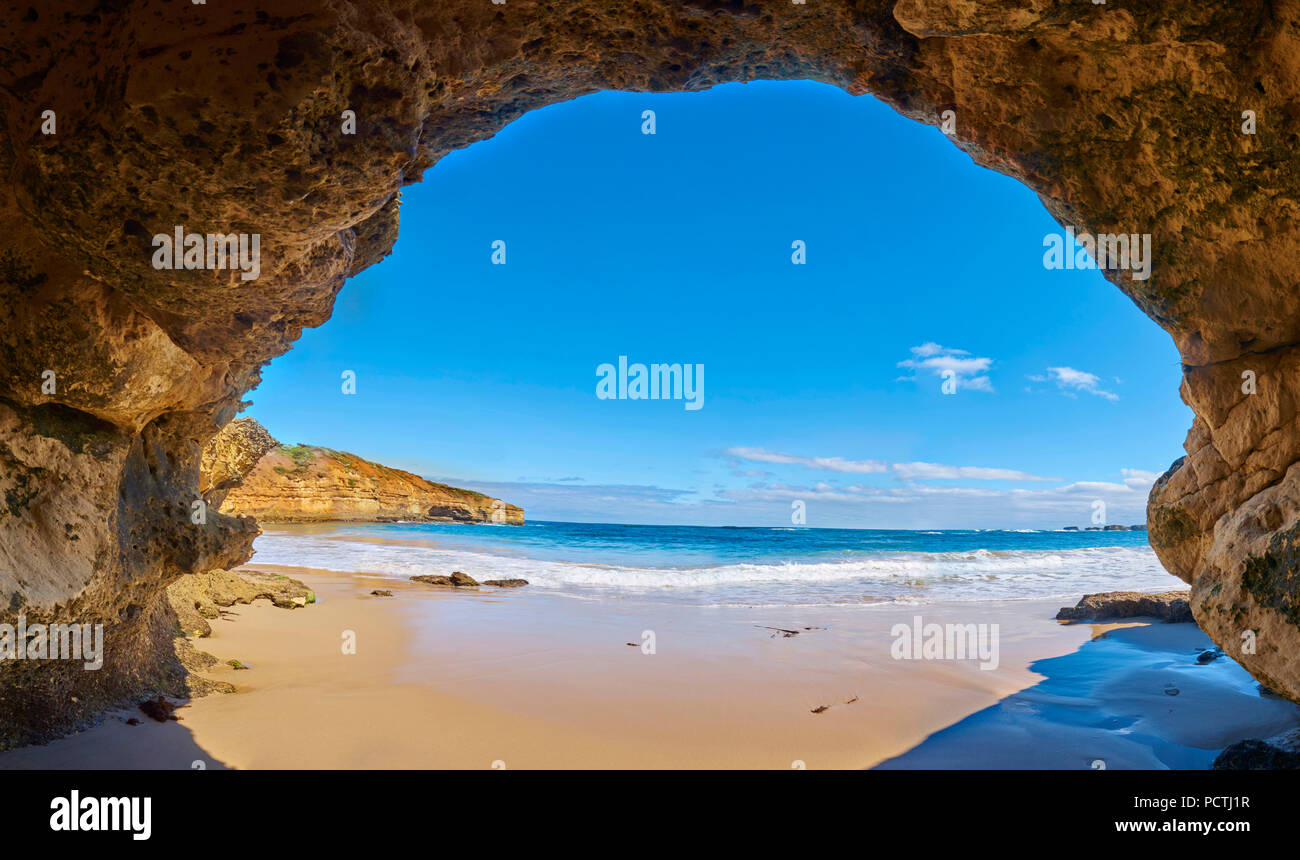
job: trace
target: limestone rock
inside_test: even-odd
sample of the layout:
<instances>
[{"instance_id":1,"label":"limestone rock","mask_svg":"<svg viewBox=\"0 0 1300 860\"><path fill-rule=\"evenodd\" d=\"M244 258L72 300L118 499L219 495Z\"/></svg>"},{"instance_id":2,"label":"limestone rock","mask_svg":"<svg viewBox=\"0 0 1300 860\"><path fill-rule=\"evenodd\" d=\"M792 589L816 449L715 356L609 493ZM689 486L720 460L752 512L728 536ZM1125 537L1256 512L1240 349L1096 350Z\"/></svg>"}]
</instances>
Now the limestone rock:
<instances>
[{"instance_id":1,"label":"limestone rock","mask_svg":"<svg viewBox=\"0 0 1300 860\"><path fill-rule=\"evenodd\" d=\"M412 581L438 586L459 587L476 587L481 584L468 575L455 570L450 576L434 575L420 575L411 577Z\"/></svg>"},{"instance_id":2,"label":"limestone rock","mask_svg":"<svg viewBox=\"0 0 1300 860\"><path fill-rule=\"evenodd\" d=\"M236 418L219 433L205 446L201 462L200 491L210 506L220 508L230 490L241 486L246 476L252 473L265 454L280 445L258 422L250 418Z\"/></svg>"},{"instance_id":3,"label":"limestone rock","mask_svg":"<svg viewBox=\"0 0 1300 860\"><path fill-rule=\"evenodd\" d=\"M1057 620L1104 621L1134 617L1150 617L1173 623L1194 621L1189 604L1189 591L1173 591L1158 594L1150 594L1138 592L1111 592L1085 595L1075 607L1064 607L1056 615Z\"/></svg>"},{"instance_id":4,"label":"limestone rock","mask_svg":"<svg viewBox=\"0 0 1300 860\"><path fill-rule=\"evenodd\" d=\"M99 673L35 663L0 665L0 745L76 724L97 707L159 689L176 666L163 590L181 576L244 563L257 526L210 511L203 525L191 523L203 445L235 416L265 363L288 350L304 329L326 322L344 280L387 256L397 235L400 191L448 152L489 137L528 110L599 90L690 91L737 79L814 79L878 97L912 119L937 125L946 109L957 117L952 142L978 163L1027 183L1061 224L1092 232L1151 233L1155 260L1148 280L1113 271L1108 277L1174 338L1184 366L1183 398L1197 413L1181 459L1154 488L1147 518L1160 559L1193 587L1192 607L1202 627L1236 660L1290 698L1300 699L1300 623L1292 599L1300 453L1295 403L1300 391L1300 174L1293 161L1300 130L1300 10L1292 3L1049 4L1038 0L824 0L806 5L713 0L529 3L284 0L269 8L256 4L53 0L0 7L0 171L0 232L0 563L0 620L105 622L109 659ZM234 269L156 270L151 237L177 228L261 236L260 277L246 281ZM41 134L42 111L57 113L57 134ZM340 133L344 110L356 112L357 134ZM1255 116L1255 134L1241 132L1245 110Z\"/></svg>"},{"instance_id":5,"label":"limestone rock","mask_svg":"<svg viewBox=\"0 0 1300 860\"><path fill-rule=\"evenodd\" d=\"M205 460L221 466L234 457L230 454L220 455L215 452L252 451L262 448L265 453L235 481L229 481L220 510L226 514L255 517L259 522L332 522L431 521L524 523L524 509L476 492L429 481L412 473L384 466L344 452L313 446L279 444L253 419L239 419L223 430L205 452Z\"/></svg>"},{"instance_id":6,"label":"limestone rock","mask_svg":"<svg viewBox=\"0 0 1300 860\"><path fill-rule=\"evenodd\" d=\"M211 633L209 621L219 617L221 609L238 604L248 604L258 599L268 599L278 608L293 609L315 602L315 594L303 582L284 576L249 570L231 571L215 570L182 578L167 589L167 596L177 619L180 630L187 634L206 637Z\"/></svg>"}]
</instances>

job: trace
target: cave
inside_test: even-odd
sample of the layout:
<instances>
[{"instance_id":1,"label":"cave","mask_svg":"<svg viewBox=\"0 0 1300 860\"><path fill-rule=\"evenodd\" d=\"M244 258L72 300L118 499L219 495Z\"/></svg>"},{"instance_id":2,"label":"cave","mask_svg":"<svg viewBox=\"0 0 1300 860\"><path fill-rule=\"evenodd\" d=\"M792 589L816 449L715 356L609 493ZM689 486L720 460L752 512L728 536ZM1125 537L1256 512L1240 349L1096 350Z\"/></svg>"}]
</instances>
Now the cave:
<instances>
[{"instance_id":1,"label":"cave","mask_svg":"<svg viewBox=\"0 0 1300 860\"><path fill-rule=\"evenodd\" d=\"M399 231L399 192L447 153L488 137L529 110L602 90L689 91L740 80L812 80L875 96L918 123L955 121L950 140L975 161L1033 188L1056 221L1081 233L1152 236L1149 278L1115 267L1104 274L1172 337L1182 359L1182 398L1196 413L1181 456L1155 485L1147 508L1150 540L1164 566L1190 584L1197 623L1266 686L1300 702L1300 611L1294 546L1300 533L1300 434L1294 429L1300 358L1300 294L1292 280L1300 246L1297 227L1297 13L1293 2L1103 4L1028 0L976 5L946 0L825 0L811 4L715 0L615 3L462 0L282 0L270 8L147 0L128 4L59 0L0 11L7 37L0 68L6 183L0 221L7 239L0 258L0 623L103 623L104 669L90 673L47 664L0 663L0 748L83 723L108 704L180 682L162 588L182 576L247 561L258 526L250 519L191 515L207 491L200 474L202 446L235 416L266 362L288 350L304 329L325 323L344 281L388 255ZM178 230L260 236L260 270L156 268L155 235Z\"/></svg>"}]
</instances>

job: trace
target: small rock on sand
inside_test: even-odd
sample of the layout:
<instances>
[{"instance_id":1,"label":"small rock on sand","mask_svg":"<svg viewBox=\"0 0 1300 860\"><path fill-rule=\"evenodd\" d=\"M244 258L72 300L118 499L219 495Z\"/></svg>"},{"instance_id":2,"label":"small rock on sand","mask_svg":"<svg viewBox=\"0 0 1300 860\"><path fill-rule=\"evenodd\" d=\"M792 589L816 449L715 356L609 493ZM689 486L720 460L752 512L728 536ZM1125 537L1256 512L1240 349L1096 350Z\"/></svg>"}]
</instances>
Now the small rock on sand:
<instances>
[{"instance_id":1,"label":"small rock on sand","mask_svg":"<svg viewBox=\"0 0 1300 860\"><path fill-rule=\"evenodd\" d=\"M482 584L504 588L512 588L525 586L529 584L527 580L523 579L499 579L497 580L487 580Z\"/></svg>"},{"instance_id":2,"label":"small rock on sand","mask_svg":"<svg viewBox=\"0 0 1300 860\"><path fill-rule=\"evenodd\" d=\"M176 706L166 700L164 696L159 695L156 700L147 700L139 705L140 710L147 716L159 722L165 722L169 720L179 721L179 717L174 713Z\"/></svg>"}]
</instances>

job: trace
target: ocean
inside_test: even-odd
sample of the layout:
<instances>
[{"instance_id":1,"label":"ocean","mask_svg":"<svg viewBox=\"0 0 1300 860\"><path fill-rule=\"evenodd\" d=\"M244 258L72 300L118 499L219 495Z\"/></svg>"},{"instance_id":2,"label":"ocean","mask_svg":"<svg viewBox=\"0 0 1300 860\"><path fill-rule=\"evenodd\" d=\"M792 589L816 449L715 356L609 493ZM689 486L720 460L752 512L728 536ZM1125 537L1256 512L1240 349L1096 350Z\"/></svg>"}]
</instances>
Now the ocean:
<instances>
[{"instance_id":1,"label":"ocean","mask_svg":"<svg viewBox=\"0 0 1300 860\"><path fill-rule=\"evenodd\" d=\"M479 580L524 578L532 588L579 599L624 599L704 606L848 606L1052 598L1071 603L1084 593L1118 590L1161 591L1185 586L1160 566L1143 531L858 530L781 527L699 527L541 522L516 527L478 524L400 523L340 525L267 525L255 544L254 564L306 567L394 577L462 571Z\"/></svg>"}]
</instances>

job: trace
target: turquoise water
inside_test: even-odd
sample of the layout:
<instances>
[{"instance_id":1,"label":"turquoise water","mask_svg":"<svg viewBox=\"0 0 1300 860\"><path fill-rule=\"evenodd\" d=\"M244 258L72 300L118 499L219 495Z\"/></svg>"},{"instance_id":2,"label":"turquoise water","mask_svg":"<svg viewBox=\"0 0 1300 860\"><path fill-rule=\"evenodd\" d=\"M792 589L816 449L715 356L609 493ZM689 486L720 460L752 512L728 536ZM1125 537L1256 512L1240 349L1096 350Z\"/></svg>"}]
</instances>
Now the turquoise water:
<instances>
[{"instance_id":1,"label":"turquoise water","mask_svg":"<svg viewBox=\"0 0 1300 860\"><path fill-rule=\"evenodd\" d=\"M701 605L774 605L911 603L1068 597L1105 590L1162 590L1182 586L1156 561L1145 532L989 531L951 530L919 531L742 527L697 527L536 522L521 526L403 523L313 526L268 526L256 544L255 563L290 565L400 577L462 570L478 579L527 578L533 586L583 598L631 597Z\"/></svg>"}]
</instances>

